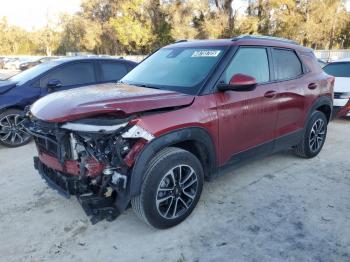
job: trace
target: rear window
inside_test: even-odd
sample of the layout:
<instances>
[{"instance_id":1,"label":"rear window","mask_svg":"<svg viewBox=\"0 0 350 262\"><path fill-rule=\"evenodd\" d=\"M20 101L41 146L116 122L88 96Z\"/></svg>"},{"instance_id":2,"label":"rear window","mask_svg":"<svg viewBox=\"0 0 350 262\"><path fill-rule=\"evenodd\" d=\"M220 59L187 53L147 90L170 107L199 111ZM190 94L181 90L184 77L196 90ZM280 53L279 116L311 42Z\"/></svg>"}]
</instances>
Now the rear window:
<instances>
[{"instance_id":1,"label":"rear window","mask_svg":"<svg viewBox=\"0 0 350 262\"><path fill-rule=\"evenodd\" d=\"M101 65L102 72L102 76L104 81L115 81L120 80L123 76L127 74L128 70L125 64L124 63L106 62L102 62Z\"/></svg>"},{"instance_id":2,"label":"rear window","mask_svg":"<svg viewBox=\"0 0 350 262\"><path fill-rule=\"evenodd\" d=\"M303 74L302 65L299 59L293 50L281 49L274 49L274 59L277 77L277 80L285 80L294 78L299 76Z\"/></svg>"},{"instance_id":3,"label":"rear window","mask_svg":"<svg viewBox=\"0 0 350 262\"><path fill-rule=\"evenodd\" d=\"M326 65L323 69L326 73L335 77L350 77L350 63L344 62L339 62L337 63L333 63Z\"/></svg>"}]
</instances>

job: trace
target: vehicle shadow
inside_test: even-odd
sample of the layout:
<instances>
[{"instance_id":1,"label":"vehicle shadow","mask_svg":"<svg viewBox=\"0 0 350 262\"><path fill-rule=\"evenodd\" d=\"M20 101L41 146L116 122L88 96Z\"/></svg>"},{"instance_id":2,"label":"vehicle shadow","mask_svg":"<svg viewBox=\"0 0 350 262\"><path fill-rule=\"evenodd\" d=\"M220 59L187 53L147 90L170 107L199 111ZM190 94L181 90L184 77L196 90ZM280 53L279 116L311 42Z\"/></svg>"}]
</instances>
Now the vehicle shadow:
<instances>
[{"instance_id":1,"label":"vehicle shadow","mask_svg":"<svg viewBox=\"0 0 350 262\"><path fill-rule=\"evenodd\" d=\"M34 141L33 140L31 141L27 144L19 147L15 147L13 148L7 147L0 144L0 151L7 150L15 150L21 148L23 148L27 146L28 147L30 145L34 144Z\"/></svg>"}]
</instances>

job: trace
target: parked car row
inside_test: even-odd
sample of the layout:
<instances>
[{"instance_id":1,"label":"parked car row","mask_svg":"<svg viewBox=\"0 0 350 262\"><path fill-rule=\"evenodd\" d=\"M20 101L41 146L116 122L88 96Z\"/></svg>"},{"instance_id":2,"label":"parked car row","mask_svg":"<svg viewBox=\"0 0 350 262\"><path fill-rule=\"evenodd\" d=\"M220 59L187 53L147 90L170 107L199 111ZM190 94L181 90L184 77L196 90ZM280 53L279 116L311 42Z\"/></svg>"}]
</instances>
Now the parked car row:
<instances>
[{"instance_id":1,"label":"parked car row","mask_svg":"<svg viewBox=\"0 0 350 262\"><path fill-rule=\"evenodd\" d=\"M38 64L52 60L58 58L56 57L50 56L52 57L0 57L0 69L21 70L25 70Z\"/></svg>"}]
</instances>

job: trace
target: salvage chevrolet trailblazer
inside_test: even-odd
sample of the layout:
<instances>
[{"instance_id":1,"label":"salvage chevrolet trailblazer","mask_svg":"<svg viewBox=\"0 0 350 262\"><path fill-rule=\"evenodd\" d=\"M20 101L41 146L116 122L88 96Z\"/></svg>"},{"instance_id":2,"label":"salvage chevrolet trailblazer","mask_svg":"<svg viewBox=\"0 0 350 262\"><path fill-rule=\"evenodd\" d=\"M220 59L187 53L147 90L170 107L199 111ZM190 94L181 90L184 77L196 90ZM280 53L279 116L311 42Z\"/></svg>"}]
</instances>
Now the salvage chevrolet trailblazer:
<instances>
[{"instance_id":1,"label":"salvage chevrolet trailblazer","mask_svg":"<svg viewBox=\"0 0 350 262\"><path fill-rule=\"evenodd\" d=\"M147 223L157 228L168 228L182 222L194 209L200 197L204 179L209 179L221 173L225 167L234 165L264 154L268 154L287 148L293 148L296 154L305 158L315 157L321 150L326 138L327 127L332 111L333 88L334 78L323 72L311 50L286 39L254 36L243 36L230 39L220 40L180 41L165 47L152 54L117 83L106 84L80 88L51 94L35 102L27 113L28 119L26 126L35 139L39 155L34 160L36 169L51 186L66 196L76 195L83 208L94 224L102 219L113 220L131 205L139 217Z\"/></svg>"}]
</instances>

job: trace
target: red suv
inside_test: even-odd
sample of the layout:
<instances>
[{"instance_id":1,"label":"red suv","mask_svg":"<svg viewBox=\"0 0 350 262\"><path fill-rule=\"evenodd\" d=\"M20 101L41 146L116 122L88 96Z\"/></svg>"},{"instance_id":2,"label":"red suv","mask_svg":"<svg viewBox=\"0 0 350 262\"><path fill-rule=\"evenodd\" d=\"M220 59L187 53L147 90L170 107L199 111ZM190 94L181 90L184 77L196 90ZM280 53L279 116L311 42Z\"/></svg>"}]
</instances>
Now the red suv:
<instances>
[{"instance_id":1,"label":"red suv","mask_svg":"<svg viewBox=\"0 0 350 262\"><path fill-rule=\"evenodd\" d=\"M331 115L334 78L323 72L311 50L286 39L252 36L243 36L225 40L180 41L160 49L146 59L117 83L98 85L54 93L39 100L28 111L27 129L34 135L39 155L34 159L36 169L50 185L66 196L76 195L93 224L103 219L113 220L131 204L140 218L156 228L168 228L182 222L194 209L200 197L204 179L220 174L226 166L233 165L287 148L293 148L297 155L306 158L314 157L319 153L326 139L327 125Z\"/></svg>"}]
</instances>

